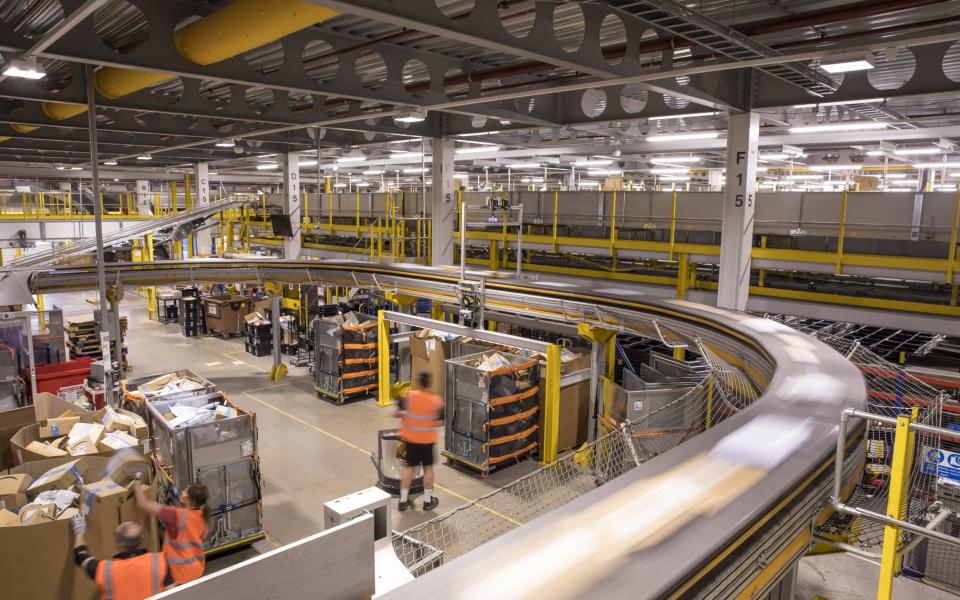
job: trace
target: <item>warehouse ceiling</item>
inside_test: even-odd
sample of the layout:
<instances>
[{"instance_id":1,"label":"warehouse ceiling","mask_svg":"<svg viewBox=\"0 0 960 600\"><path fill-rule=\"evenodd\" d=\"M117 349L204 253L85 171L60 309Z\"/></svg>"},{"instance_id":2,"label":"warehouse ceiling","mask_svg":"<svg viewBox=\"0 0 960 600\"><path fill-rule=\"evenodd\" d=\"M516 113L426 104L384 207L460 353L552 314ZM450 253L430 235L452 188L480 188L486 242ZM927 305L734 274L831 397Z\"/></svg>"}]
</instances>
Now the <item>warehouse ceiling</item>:
<instances>
[{"instance_id":1,"label":"warehouse ceiling","mask_svg":"<svg viewBox=\"0 0 960 600\"><path fill-rule=\"evenodd\" d=\"M960 131L960 2L931 0L824 1L722 0L692 2L612 0L604 2L489 0L271 2L271 9L304 4L320 22L287 26L280 38L236 54L191 56L175 40L231 2L129 0L0 0L0 54L4 63L33 56L45 74L41 79L0 78L0 162L28 165L84 166L89 160L84 67L96 69L100 160L139 170L185 167L197 161L211 162L220 172L269 171L288 150L311 153L319 170L353 163L354 171L416 172L429 162L429 138L452 135L458 139L457 171L475 173L534 163L549 171L592 159L628 169L649 166L658 153L695 153L702 168L723 167L723 134L728 113L752 108L762 115L761 143L775 167L844 162L910 165L918 159L911 149L934 148L923 160L960 161L952 146ZM830 76L820 66L823 59L851 52L872 57L874 69ZM855 132L796 132L796 127L853 122L879 122L878 128ZM261 28L258 18L231 22L228 33ZM690 140L681 134L707 134Z\"/></svg>"}]
</instances>

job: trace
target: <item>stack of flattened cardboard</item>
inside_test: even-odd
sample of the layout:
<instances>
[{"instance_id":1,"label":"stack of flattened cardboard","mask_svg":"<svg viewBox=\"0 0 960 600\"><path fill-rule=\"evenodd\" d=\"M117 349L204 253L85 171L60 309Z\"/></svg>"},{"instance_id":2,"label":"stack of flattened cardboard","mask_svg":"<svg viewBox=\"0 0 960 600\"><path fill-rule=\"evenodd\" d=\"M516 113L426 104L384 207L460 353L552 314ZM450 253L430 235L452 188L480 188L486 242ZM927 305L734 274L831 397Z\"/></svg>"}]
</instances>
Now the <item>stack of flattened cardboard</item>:
<instances>
[{"instance_id":1,"label":"stack of flattened cardboard","mask_svg":"<svg viewBox=\"0 0 960 600\"><path fill-rule=\"evenodd\" d=\"M167 411L163 414L164 418L172 428L180 428L201 425L215 421L238 416L238 410L224 399L224 405L215 402L199 407L191 406L187 404L174 404L168 407Z\"/></svg>"},{"instance_id":2,"label":"stack of flattened cardboard","mask_svg":"<svg viewBox=\"0 0 960 600\"><path fill-rule=\"evenodd\" d=\"M50 393L40 392L34 396L34 404L31 406L0 412L0 469L5 469L17 464L12 446L11 440L23 427L47 419L55 418L66 413L77 415L84 413L82 409Z\"/></svg>"},{"instance_id":3,"label":"stack of flattened cardboard","mask_svg":"<svg viewBox=\"0 0 960 600\"><path fill-rule=\"evenodd\" d=\"M74 563L72 554L73 534L68 519L79 513L85 514L87 523L87 544L94 555L103 558L115 553L113 537L116 528L121 522L131 520L141 523L145 532L144 538L147 549L152 551L158 549L156 520L137 509L132 492L133 478L142 482L149 498L157 496L149 462L141 456L125 456L122 460L94 457L52 459L25 464L0 474L0 498L6 505L0 509L0 564L12 566L3 572L3 598L58 598L74 600L97 598L96 586Z\"/></svg>"},{"instance_id":4,"label":"stack of flattened cardboard","mask_svg":"<svg viewBox=\"0 0 960 600\"><path fill-rule=\"evenodd\" d=\"M56 457L73 456L107 455L126 448L133 448L140 452L141 441L148 437L147 423L136 414L108 407L99 411L77 414L66 413L51 419L45 419L22 428L11 438L10 443L15 464Z\"/></svg>"}]
</instances>

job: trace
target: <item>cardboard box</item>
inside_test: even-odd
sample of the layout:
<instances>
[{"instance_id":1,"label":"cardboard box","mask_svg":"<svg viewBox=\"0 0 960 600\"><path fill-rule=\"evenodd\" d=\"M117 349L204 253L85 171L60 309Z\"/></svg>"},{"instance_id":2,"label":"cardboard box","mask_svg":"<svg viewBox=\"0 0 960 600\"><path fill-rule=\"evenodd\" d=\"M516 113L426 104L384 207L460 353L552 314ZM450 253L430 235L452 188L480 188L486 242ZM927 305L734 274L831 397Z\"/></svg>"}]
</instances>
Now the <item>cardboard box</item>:
<instances>
[{"instance_id":1,"label":"cardboard box","mask_svg":"<svg viewBox=\"0 0 960 600\"><path fill-rule=\"evenodd\" d=\"M79 515L80 513L79 509L72 507L68 507L61 512L56 518L58 520L69 520L73 517Z\"/></svg>"},{"instance_id":2,"label":"cardboard box","mask_svg":"<svg viewBox=\"0 0 960 600\"><path fill-rule=\"evenodd\" d=\"M557 449L562 451L579 446L586 441L588 436L590 387L592 380L587 380L561 387L560 391L558 433ZM591 356L587 354L561 364L561 376L591 368ZM541 448L543 443L542 435L544 430L544 402L546 386L545 377L545 367L540 370L543 376L539 382L540 390L540 397L539 425Z\"/></svg>"},{"instance_id":3,"label":"cardboard box","mask_svg":"<svg viewBox=\"0 0 960 600\"><path fill-rule=\"evenodd\" d=\"M80 499L81 512L86 515L96 507L101 510L118 510L120 505L130 494L129 490L110 479L102 480L86 484L82 488Z\"/></svg>"},{"instance_id":4,"label":"cardboard box","mask_svg":"<svg viewBox=\"0 0 960 600\"><path fill-rule=\"evenodd\" d=\"M56 503L52 503L34 504L30 504L21 508L18 514L21 525L31 525L46 520L54 520L56 512Z\"/></svg>"},{"instance_id":5,"label":"cardboard box","mask_svg":"<svg viewBox=\"0 0 960 600\"><path fill-rule=\"evenodd\" d=\"M32 477L26 474L17 474L15 475L0 475L0 509L12 510L16 510L28 502L26 492L28 488L32 483Z\"/></svg>"},{"instance_id":6,"label":"cardboard box","mask_svg":"<svg viewBox=\"0 0 960 600\"><path fill-rule=\"evenodd\" d=\"M47 490L56 489L69 489L81 478L81 474L85 467L84 459L76 459L63 463L61 463L37 476L27 490L28 494L35 495Z\"/></svg>"},{"instance_id":7,"label":"cardboard box","mask_svg":"<svg viewBox=\"0 0 960 600\"><path fill-rule=\"evenodd\" d=\"M444 398L445 388L445 376L446 372L445 361L452 356L451 349L452 342L433 337L426 331L422 330L415 335L411 335L409 339L411 362L411 389L420 389L417 379L419 373L425 371L430 373L432 381L430 392Z\"/></svg>"},{"instance_id":8,"label":"cardboard box","mask_svg":"<svg viewBox=\"0 0 960 600\"><path fill-rule=\"evenodd\" d=\"M71 443L68 443L67 448L68 453L73 456L82 456L95 454L100 452L99 446L89 439L83 438Z\"/></svg>"},{"instance_id":9,"label":"cardboard box","mask_svg":"<svg viewBox=\"0 0 960 600\"><path fill-rule=\"evenodd\" d=\"M139 445L138 439L122 431L117 431L105 434L97 446L99 452L110 452L122 449L135 447Z\"/></svg>"},{"instance_id":10,"label":"cardboard box","mask_svg":"<svg viewBox=\"0 0 960 600\"><path fill-rule=\"evenodd\" d=\"M148 429L147 424L142 417L134 413L121 409L115 409L108 407L95 412L96 419L104 426L105 433L120 431L127 433L139 439L145 439L148 435Z\"/></svg>"},{"instance_id":11,"label":"cardboard box","mask_svg":"<svg viewBox=\"0 0 960 600\"><path fill-rule=\"evenodd\" d=\"M38 430L38 438L42 440L56 438L68 435L76 424L80 422L80 418L77 414L76 416L60 417L41 421Z\"/></svg>"},{"instance_id":12,"label":"cardboard box","mask_svg":"<svg viewBox=\"0 0 960 600\"><path fill-rule=\"evenodd\" d=\"M14 513L8 510L4 509L0 509L0 528L5 527L19 526L20 522L19 517Z\"/></svg>"},{"instance_id":13,"label":"cardboard box","mask_svg":"<svg viewBox=\"0 0 960 600\"><path fill-rule=\"evenodd\" d=\"M40 441L34 440L29 443L24 450L27 455L34 459L49 458L67 456L69 452L51 444L46 444Z\"/></svg>"},{"instance_id":14,"label":"cardboard box","mask_svg":"<svg viewBox=\"0 0 960 600\"><path fill-rule=\"evenodd\" d=\"M100 440L104 432L104 427L101 423L86 422L82 422L74 425L68 436L67 444L68 448L73 445L82 440L88 440L95 446Z\"/></svg>"},{"instance_id":15,"label":"cardboard box","mask_svg":"<svg viewBox=\"0 0 960 600\"><path fill-rule=\"evenodd\" d=\"M217 405L215 408L215 412L214 419L219 420L237 417L238 413L237 409L231 406L225 405Z\"/></svg>"},{"instance_id":16,"label":"cardboard box","mask_svg":"<svg viewBox=\"0 0 960 600\"><path fill-rule=\"evenodd\" d=\"M60 600L94 600L101 595L95 585L73 562L73 534L69 520L60 519L26 526L0 528L0 564L5 565L2 585L4 598L56 598ZM135 509L133 502L127 502L116 512L95 510L87 516L87 545L96 557L109 557L115 553L113 533L122 520L135 520L144 526L145 547L149 551L158 551L159 541L155 519ZM102 478L110 459L105 457L85 457L81 463L81 472L85 481L95 481ZM48 470L67 463L68 459L54 459L24 464L10 469L9 473L25 473L37 478ZM156 498L156 489L148 474L149 484L145 490L149 498Z\"/></svg>"}]
</instances>

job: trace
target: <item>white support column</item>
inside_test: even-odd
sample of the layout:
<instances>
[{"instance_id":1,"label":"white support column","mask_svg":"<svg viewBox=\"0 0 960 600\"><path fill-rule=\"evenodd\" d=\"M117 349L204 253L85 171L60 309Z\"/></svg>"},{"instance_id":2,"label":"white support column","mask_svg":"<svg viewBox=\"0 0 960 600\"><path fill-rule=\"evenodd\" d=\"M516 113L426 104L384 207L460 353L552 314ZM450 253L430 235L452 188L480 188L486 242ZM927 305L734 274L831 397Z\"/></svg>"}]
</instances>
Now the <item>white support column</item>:
<instances>
[{"instance_id":1,"label":"white support column","mask_svg":"<svg viewBox=\"0 0 960 600\"><path fill-rule=\"evenodd\" d=\"M432 143L432 188L430 196L430 213L432 221L431 258L431 266L452 265L454 254L454 242L453 238L454 228L456 195L453 188L454 170L454 141L448 138L433 138Z\"/></svg>"},{"instance_id":2,"label":"white support column","mask_svg":"<svg viewBox=\"0 0 960 600\"><path fill-rule=\"evenodd\" d=\"M728 121L726 177L721 233L720 271L717 305L722 308L744 311L746 307L749 290L752 240L754 223L757 155L758 156L759 114L752 112L731 114Z\"/></svg>"},{"instance_id":3,"label":"white support column","mask_svg":"<svg viewBox=\"0 0 960 600\"><path fill-rule=\"evenodd\" d=\"M299 259L301 252L301 201L299 171L299 154L287 153L286 157L283 184L284 210L285 214L289 215L293 236L284 239L284 258L290 260Z\"/></svg>"},{"instance_id":4,"label":"white support column","mask_svg":"<svg viewBox=\"0 0 960 600\"><path fill-rule=\"evenodd\" d=\"M208 163L195 163L195 206L204 206L210 203L210 197L208 167ZM213 239L211 227L207 227L196 233L196 252L197 256L209 256L213 254L212 241Z\"/></svg>"},{"instance_id":5,"label":"white support column","mask_svg":"<svg viewBox=\"0 0 960 600\"><path fill-rule=\"evenodd\" d=\"M150 192L150 182L147 180L136 180L137 209L140 215L148 215L152 214L152 200Z\"/></svg>"}]
</instances>

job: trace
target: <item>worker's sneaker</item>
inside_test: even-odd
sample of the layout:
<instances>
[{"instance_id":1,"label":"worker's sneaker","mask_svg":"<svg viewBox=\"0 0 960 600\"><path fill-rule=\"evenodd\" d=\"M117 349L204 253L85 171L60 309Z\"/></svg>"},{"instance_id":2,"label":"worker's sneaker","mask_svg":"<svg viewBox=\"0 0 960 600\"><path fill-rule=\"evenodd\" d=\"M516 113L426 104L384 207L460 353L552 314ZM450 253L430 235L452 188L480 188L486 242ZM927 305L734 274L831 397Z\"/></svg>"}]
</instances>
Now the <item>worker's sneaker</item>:
<instances>
[{"instance_id":1,"label":"worker's sneaker","mask_svg":"<svg viewBox=\"0 0 960 600\"><path fill-rule=\"evenodd\" d=\"M411 505L412 501L408 499L407 501L403 501L399 502L398 507L398 511L402 512L407 510Z\"/></svg>"},{"instance_id":2,"label":"worker's sneaker","mask_svg":"<svg viewBox=\"0 0 960 600\"><path fill-rule=\"evenodd\" d=\"M432 510L437 507L439 503L439 499L434 496L428 501L424 501L422 507L424 511L428 511Z\"/></svg>"}]
</instances>

